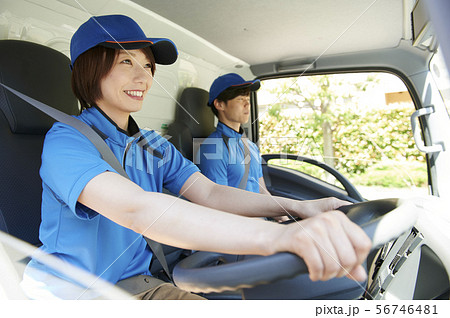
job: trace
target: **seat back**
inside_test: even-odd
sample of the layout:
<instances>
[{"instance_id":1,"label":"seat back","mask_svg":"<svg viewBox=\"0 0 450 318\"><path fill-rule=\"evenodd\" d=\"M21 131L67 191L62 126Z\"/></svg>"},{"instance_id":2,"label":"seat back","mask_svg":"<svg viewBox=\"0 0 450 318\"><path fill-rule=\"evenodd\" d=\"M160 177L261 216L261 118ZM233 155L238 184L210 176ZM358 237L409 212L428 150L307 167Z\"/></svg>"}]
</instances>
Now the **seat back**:
<instances>
[{"instance_id":1,"label":"seat back","mask_svg":"<svg viewBox=\"0 0 450 318\"><path fill-rule=\"evenodd\" d=\"M42 189L41 180L39 174L43 141L46 133L53 124L54 120L4 89L0 86L0 226L10 234L35 245L39 245L39 231ZM11 40L0 40L0 82L29 96L64 112L73 115L79 112L78 103L71 90L70 83L70 59L63 54L50 48L30 42Z\"/></svg>"},{"instance_id":2,"label":"seat back","mask_svg":"<svg viewBox=\"0 0 450 318\"><path fill-rule=\"evenodd\" d=\"M209 95L207 91L199 88L190 87L183 90L176 110L174 122L169 126L167 134L172 137L170 140L183 155L183 156L192 161L193 159L193 138L206 138L215 130L214 123L214 115L207 104Z\"/></svg>"}]
</instances>

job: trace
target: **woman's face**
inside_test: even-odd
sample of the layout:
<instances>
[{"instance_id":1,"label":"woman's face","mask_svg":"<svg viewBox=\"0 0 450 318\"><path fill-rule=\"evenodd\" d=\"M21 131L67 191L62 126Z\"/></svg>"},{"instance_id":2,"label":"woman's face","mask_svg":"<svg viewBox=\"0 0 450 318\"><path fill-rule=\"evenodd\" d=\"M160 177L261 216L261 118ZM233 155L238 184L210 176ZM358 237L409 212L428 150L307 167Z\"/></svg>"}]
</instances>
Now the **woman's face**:
<instances>
[{"instance_id":1,"label":"woman's face","mask_svg":"<svg viewBox=\"0 0 450 318\"><path fill-rule=\"evenodd\" d=\"M139 111L142 107L143 100L153 81L151 66L150 61L141 50L120 50L109 73L102 79L100 85L102 94L102 98L95 103L113 119L119 119L115 116L120 116L127 119L131 112Z\"/></svg>"}]
</instances>

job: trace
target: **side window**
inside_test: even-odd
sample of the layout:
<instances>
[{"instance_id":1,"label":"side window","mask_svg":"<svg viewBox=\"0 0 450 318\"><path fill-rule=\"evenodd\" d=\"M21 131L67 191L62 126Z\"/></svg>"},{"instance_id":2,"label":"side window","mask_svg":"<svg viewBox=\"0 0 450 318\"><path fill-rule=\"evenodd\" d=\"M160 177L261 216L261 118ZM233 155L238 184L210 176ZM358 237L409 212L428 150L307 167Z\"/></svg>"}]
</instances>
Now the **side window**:
<instances>
[{"instance_id":1,"label":"side window","mask_svg":"<svg viewBox=\"0 0 450 318\"><path fill-rule=\"evenodd\" d=\"M305 76L262 81L262 86L258 93L258 108L261 154L281 153L309 157L329 165L349 179L366 199L374 199L412 195L412 191L422 194L427 194L427 169L425 156L416 149L411 129L410 116L415 110L413 103L404 83L394 75L385 73L348 73L340 74ZM302 162L281 157L281 159L272 159L268 164L297 170L337 186L343 187L333 177L322 169Z\"/></svg>"}]
</instances>

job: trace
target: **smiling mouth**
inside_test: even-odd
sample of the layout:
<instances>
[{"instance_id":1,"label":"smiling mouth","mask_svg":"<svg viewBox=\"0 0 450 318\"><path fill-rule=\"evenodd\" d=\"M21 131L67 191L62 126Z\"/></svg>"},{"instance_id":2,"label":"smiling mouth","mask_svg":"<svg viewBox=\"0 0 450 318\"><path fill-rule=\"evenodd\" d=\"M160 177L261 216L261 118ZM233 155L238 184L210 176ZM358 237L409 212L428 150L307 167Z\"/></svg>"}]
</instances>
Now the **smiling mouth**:
<instances>
[{"instance_id":1,"label":"smiling mouth","mask_svg":"<svg viewBox=\"0 0 450 318\"><path fill-rule=\"evenodd\" d=\"M140 90L128 90L124 91L126 94L132 97L142 98L144 94L144 92Z\"/></svg>"}]
</instances>

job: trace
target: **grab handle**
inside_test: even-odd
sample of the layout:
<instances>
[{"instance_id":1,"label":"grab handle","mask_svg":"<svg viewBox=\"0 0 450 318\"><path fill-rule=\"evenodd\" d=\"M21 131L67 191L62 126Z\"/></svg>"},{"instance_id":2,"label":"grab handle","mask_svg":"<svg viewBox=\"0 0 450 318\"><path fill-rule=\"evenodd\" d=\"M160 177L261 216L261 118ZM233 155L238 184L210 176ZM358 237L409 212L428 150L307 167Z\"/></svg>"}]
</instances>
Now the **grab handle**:
<instances>
[{"instance_id":1,"label":"grab handle","mask_svg":"<svg viewBox=\"0 0 450 318\"><path fill-rule=\"evenodd\" d=\"M435 112L434 106L431 105L426 107L419 109L411 115L411 125L414 138L417 147L421 152L428 153L432 153L444 151L444 148L442 144L437 144L429 146L425 146L424 142L421 137L421 130L417 126L417 121L416 121L419 117L429 115Z\"/></svg>"}]
</instances>

